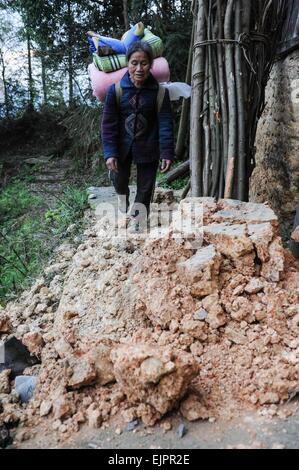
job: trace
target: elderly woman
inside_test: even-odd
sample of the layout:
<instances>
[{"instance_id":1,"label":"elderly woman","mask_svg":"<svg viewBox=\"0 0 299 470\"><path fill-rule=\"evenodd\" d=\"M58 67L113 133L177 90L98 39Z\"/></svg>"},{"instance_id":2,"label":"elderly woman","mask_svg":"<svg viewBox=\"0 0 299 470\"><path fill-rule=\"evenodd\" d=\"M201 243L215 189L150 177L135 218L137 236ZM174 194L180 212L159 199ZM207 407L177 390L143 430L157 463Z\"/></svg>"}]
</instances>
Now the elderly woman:
<instances>
[{"instance_id":1,"label":"elderly woman","mask_svg":"<svg viewBox=\"0 0 299 470\"><path fill-rule=\"evenodd\" d=\"M160 162L160 169L163 174L170 168L174 155L173 124L168 90L160 86L150 72L153 60L151 48L147 43L139 41L132 44L127 52L128 70L118 85L113 85L109 88L104 107L101 132L104 158L117 194L123 197L126 206L124 211L128 212L129 205L129 183L131 164L135 162L137 169L137 192L133 206L130 212L131 220L137 230L143 214L149 215L150 204L155 184L156 173Z\"/></svg>"}]
</instances>

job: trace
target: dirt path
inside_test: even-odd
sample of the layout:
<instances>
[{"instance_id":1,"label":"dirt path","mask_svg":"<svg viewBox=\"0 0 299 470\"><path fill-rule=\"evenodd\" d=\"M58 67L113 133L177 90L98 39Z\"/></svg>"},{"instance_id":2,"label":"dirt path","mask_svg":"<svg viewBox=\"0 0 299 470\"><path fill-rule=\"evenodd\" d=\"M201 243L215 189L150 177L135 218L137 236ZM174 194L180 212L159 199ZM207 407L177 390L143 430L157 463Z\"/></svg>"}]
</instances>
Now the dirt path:
<instances>
[{"instance_id":1,"label":"dirt path","mask_svg":"<svg viewBox=\"0 0 299 470\"><path fill-rule=\"evenodd\" d=\"M173 413L159 424L149 428L141 424L131 431L127 430L127 425L116 418L110 422L109 427L97 430L84 427L68 441L62 444L58 440L54 430L51 438L45 436L41 429L34 438L27 442L20 443L15 447L25 449L33 448L96 449L247 449L299 449L299 411L294 411L298 406L298 401L283 406L284 410L288 409L294 414L286 419L266 418L255 412L243 413L238 417L231 420L222 418L213 422L207 421L189 422L180 417L178 413ZM186 433L181 439L178 434L178 428L181 423L185 425ZM163 430L165 421L172 423L172 429L168 431Z\"/></svg>"}]
</instances>

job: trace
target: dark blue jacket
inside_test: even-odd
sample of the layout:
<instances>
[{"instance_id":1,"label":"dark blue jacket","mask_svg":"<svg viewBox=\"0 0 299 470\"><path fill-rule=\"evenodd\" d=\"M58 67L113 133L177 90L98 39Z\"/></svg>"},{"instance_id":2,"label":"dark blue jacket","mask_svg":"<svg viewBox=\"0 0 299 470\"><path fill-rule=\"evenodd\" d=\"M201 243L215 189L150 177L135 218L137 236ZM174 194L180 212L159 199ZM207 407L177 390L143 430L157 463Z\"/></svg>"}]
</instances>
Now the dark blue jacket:
<instances>
[{"instance_id":1,"label":"dark blue jacket","mask_svg":"<svg viewBox=\"0 0 299 470\"><path fill-rule=\"evenodd\" d=\"M174 156L174 149L173 126L171 107L168 90L166 88L164 98L159 114L157 111L157 96L159 84L151 74L144 84L142 88L136 88L131 81L127 72L121 80L122 95L120 104L118 107L115 91L115 85L112 85L108 90L104 106L102 121L101 132L103 151L105 160L111 157L116 157L123 162L131 150L133 159L137 163L147 163L156 161L160 159L166 159L173 160Z\"/></svg>"}]
</instances>

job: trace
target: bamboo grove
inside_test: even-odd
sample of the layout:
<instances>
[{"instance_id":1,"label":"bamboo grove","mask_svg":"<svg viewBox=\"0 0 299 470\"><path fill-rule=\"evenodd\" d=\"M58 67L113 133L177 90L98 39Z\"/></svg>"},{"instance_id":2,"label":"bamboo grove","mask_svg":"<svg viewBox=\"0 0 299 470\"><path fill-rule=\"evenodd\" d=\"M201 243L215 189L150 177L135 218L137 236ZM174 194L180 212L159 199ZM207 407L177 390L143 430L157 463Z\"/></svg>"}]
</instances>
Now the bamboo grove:
<instances>
[{"instance_id":1,"label":"bamboo grove","mask_svg":"<svg viewBox=\"0 0 299 470\"><path fill-rule=\"evenodd\" d=\"M191 111L190 122L190 148L191 188L192 196L207 196L231 198L248 201L249 179L255 164L255 140L258 121L265 106L265 89L275 57L276 46L280 38L287 1L280 0L194 0L192 5L194 20L194 37L192 45L193 54Z\"/></svg>"}]
</instances>

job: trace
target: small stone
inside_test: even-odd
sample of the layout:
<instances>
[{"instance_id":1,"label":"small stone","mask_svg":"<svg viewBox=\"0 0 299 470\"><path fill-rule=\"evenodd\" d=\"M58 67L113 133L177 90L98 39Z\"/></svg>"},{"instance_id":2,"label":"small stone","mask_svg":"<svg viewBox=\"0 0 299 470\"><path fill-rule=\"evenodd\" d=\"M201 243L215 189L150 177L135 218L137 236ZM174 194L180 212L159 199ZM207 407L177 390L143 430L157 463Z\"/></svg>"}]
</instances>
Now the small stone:
<instances>
[{"instance_id":1,"label":"small stone","mask_svg":"<svg viewBox=\"0 0 299 470\"><path fill-rule=\"evenodd\" d=\"M0 373L0 393L7 394L9 394L11 390L9 376L10 378L11 371L10 369L6 369Z\"/></svg>"},{"instance_id":2,"label":"small stone","mask_svg":"<svg viewBox=\"0 0 299 470\"><path fill-rule=\"evenodd\" d=\"M196 341L190 346L190 350L193 355L198 357L202 355L204 350L204 348L201 342L197 341Z\"/></svg>"},{"instance_id":3,"label":"small stone","mask_svg":"<svg viewBox=\"0 0 299 470\"><path fill-rule=\"evenodd\" d=\"M54 347L58 354L61 359L62 359L73 353L73 349L71 346L64 338L60 338L59 340L54 343Z\"/></svg>"},{"instance_id":4,"label":"small stone","mask_svg":"<svg viewBox=\"0 0 299 470\"><path fill-rule=\"evenodd\" d=\"M259 400L260 404L264 405L265 404L274 404L279 403L280 399L278 393L268 392L267 393L261 394L259 398Z\"/></svg>"},{"instance_id":5,"label":"small stone","mask_svg":"<svg viewBox=\"0 0 299 470\"><path fill-rule=\"evenodd\" d=\"M41 303L37 304L37 305L34 310L35 315L36 314L40 314L46 311L47 307L48 307L48 303L46 302Z\"/></svg>"},{"instance_id":6,"label":"small stone","mask_svg":"<svg viewBox=\"0 0 299 470\"><path fill-rule=\"evenodd\" d=\"M96 429L100 427L102 423L102 417L99 409L96 409L94 405L93 404L88 408L87 412L88 424L90 428Z\"/></svg>"},{"instance_id":7,"label":"small stone","mask_svg":"<svg viewBox=\"0 0 299 470\"><path fill-rule=\"evenodd\" d=\"M64 424L63 424L58 428L59 432L63 433L67 432L67 428L68 429L66 425Z\"/></svg>"},{"instance_id":8,"label":"small stone","mask_svg":"<svg viewBox=\"0 0 299 470\"><path fill-rule=\"evenodd\" d=\"M24 335L22 339L22 343L27 347L31 354L32 353L39 353L44 345L44 342L43 337L40 333L36 332L29 332Z\"/></svg>"},{"instance_id":9,"label":"small stone","mask_svg":"<svg viewBox=\"0 0 299 470\"><path fill-rule=\"evenodd\" d=\"M161 428L166 432L170 431L172 428L172 423L169 421L163 421L160 425Z\"/></svg>"},{"instance_id":10,"label":"small stone","mask_svg":"<svg viewBox=\"0 0 299 470\"><path fill-rule=\"evenodd\" d=\"M233 292L233 296L237 296L241 295L244 291L244 285L239 285L241 286L238 286L235 288Z\"/></svg>"},{"instance_id":11,"label":"small stone","mask_svg":"<svg viewBox=\"0 0 299 470\"><path fill-rule=\"evenodd\" d=\"M44 400L41 404L40 407L40 415L41 417L45 416L49 414L52 408L52 403L49 401Z\"/></svg>"},{"instance_id":12,"label":"small stone","mask_svg":"<svg viewBox=\"0 0 299 470\"><path fill-rule=\"evenodd\" d=\"M229 340L236 344L246 344L247 338L246 340L246 336L231 328L227 327L226 326L225 333L226 335Z\"/></svg>"},{"instance_id":13,"label":"small stone","mask_svg":"<svg viewBox=\"0 0 299 470\"><path fill-rule=\"evenodd\" d=\"M132 431L138 426L139 422L139 420L135 420L130 422L129 422L126 427L127 432L128 431Z\"/></svg>"},{"instance_id":14,"label":"small stone","mask_svg":"<svg viewBox=\"0 0 299 470\"><path fill-rule=\"evenodd\" d=\"M75 389L79 389L83 387L91 384L95 381L97 377L97 373L96 369L95 364L89 361L87 357L81 357L80 359L71 364L71 368L73 373L68 382L69 387Z\"/></svg>"},{"instance_id":15,"label":"small stone","mask_svg":"<svg viewBox=\"0 0 299 470\"><path fill-rule=\"evenodd\" d=\"M93 443L89 443L88 446L90 449L98 449L98 446L97 445Z\"/></svg>"},{"instance_id":16,"label":"small stone","mask_svg":"<svg viewBox=\"0 0 299 470\"><path fill-rule=\"evenodd\" d=\"M55 420L52 425L52 429L54 430L58 430L61 425L61 421L59 420Z\"/></svg>"},{"instance_id":17,"label":"small stone","mask_svg":"<svg viewBox=\"0 0 299 470\"><path fill-rule=\"evenodd\" d=\"M137 418L136 409L137 408L130 408L124 411L123 410L122 416L125 422L128 423L135 420Z\"/></svg>"},{"instance_id":18,"label":"small stone","mask_svg":"<svg viewBox=\"0 0 299 470\"><path fill-rule=\"evenodd\" d=\"M37 383L37 378L34 376L17 376L15 379L15 386L16 390L20 397L20 399L22 403L26 403L30 400L32 396Z\"/></svg>"},{"instance_id":19,"label":"small stone","mask_svg":"<svg viewBox=\"0 0 299 470\"><path fill-rule=\"evenodd\" d=\"M214 417L210 417L209 420L210 423L215 423L216 422L216 418Z\"/></svg>"},{"instance_id":20,"label":"small stone","mask_svg":"<svg viewBox=\"0 0 299 470\"><path fill-rule=\"evenodd\" d=\"M85 423L86 419L83 413L83 412L80 411L76 413L73 417L74 421L79 424Z\"/></svg>"},{"instance_id":21,"label":"small stone","mask_svg":"<svg viewBox=\"0 0 299 470\"><path fill-rule=\"evenodd\" d=\"M176 432L179 437L182 438L186 435L187 431L187 429L185 425L184 424L180 424L177 429Z\"/></svg>"},{"instance_id":22,"label":"small stone","mask_svg":"<svg viewBox=\"0 0 299 470\"><path fill-rule=\"evenodd\" d=\"M245 292L249 294L254 294L259 292L264 289L264 282L257 278L252 278L245 288Z\"/></svg>"},{"instance_id":23,"label":"small stone","mask_svg":"<svg viewBox=\"0 0 299 470\"><path fill-rule=\"evenodd\" d=\"M179 325L178 321L173 319L174 320L171 320L169 327L170 332L172 333L176 333L179 329Z\"/></svg>"},{"instance_id":24,"label":"small stone","mask_svg":"<svg viewBox=\"0 0 299 470\"><path fill-rule=\"evenodd\" d=\"M65 396L61 395L58 399L56 399L53 405L55 418L64 419L71 415L73 411L72 407Z\"/></svg>"},{"instance_id":25,"label":"small stone","mask_svg":"<svg viewBox=\"0 0 299 470\"><path fill-rule=\"evenodd\" d=\"M205 309L201 309L194 314L194 318L195 320L199 320L201 321L205 320L208 314L208 313Z\"/></svg>"},{"instance_id":26,"label":"small stone","mask_svg":"<svg viewBox=\"0 0 299 470\"><path fill-rule=\"evenodd\" d=\"M83 268L89 267L91 263L91 261L87 259L83 259L85 260L82 260L81 265Z\"/></svg>"},{"instance_id":27,"label":"small stone","mask_svg":"<svg viewBox=\"0 0 299 470\"><path fill-rule=\"evenodd\" d=\"M180 411L183 417L189 421L195 421L200 419L204 420L209 418L209 413L207 409L200 401L197 395L193 394L191 394L181 403L180 407Z\"/></svg>"},{"instance_id":28,"label":"small stone","mask_svg":"<svg viewBox=\"0 0 299 470\"><path fill-rule=\"evenodd\" d=\"M63 313L63 316L64 320L70 320L78 316L79 314L78 312L74 311L67 311Z\"/></svg>"},{"instance_id":29,"label":"small stone","mask_svg":"<svg viewBox=\"0 0 299 470\"><path fill-rule=\"evenodd\" d=\"M121 435L122 434L122 430L119 428L118 427L115 431L115 432L117 435Z\"/></svg>"}]
</instances>

